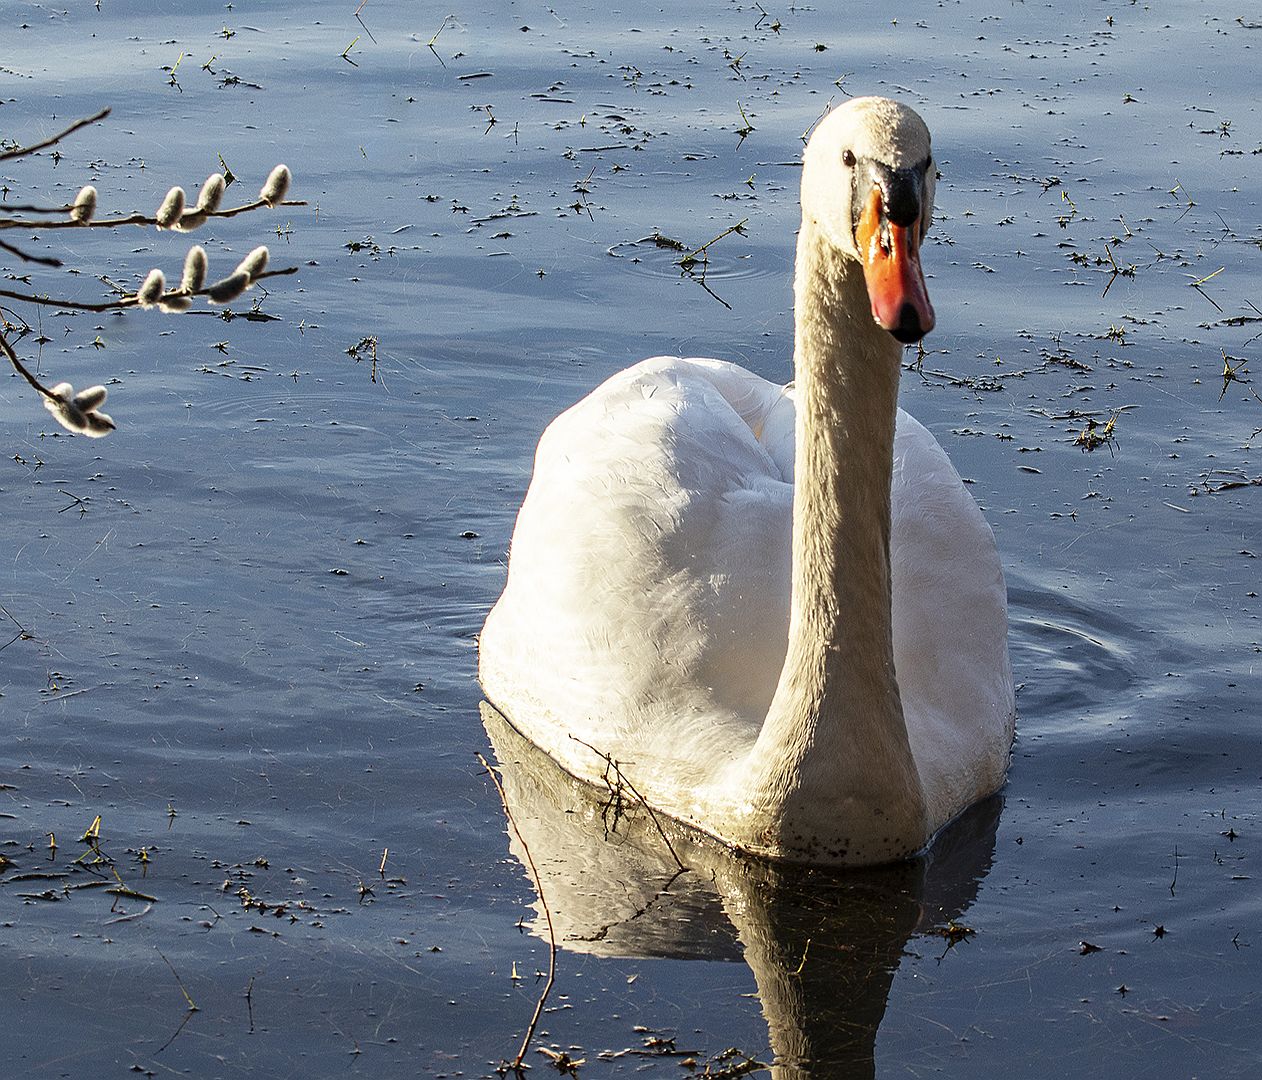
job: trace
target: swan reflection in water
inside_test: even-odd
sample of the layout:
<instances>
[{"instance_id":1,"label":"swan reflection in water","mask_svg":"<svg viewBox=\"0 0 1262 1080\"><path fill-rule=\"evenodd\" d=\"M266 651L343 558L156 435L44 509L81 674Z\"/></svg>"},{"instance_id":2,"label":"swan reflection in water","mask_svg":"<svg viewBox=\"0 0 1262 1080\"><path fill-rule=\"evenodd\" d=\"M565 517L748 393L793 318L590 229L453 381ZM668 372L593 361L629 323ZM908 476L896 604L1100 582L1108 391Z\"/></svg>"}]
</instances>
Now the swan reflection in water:
<instances>
[{"instance_id":1,"label":"swan reflection in water","mask_svg":"<svg viewBox=\"0 0 1262 1080\"><path fill-rule=\"evenodd\" d=\"M525 866L524 841L537 868L559 948L602 957L744 959L752 971L769 1032L773 1076L780 1080L875 1077L875 1041L896 969L909 938L962 917L992 863L1001 796L991 797L956 820L921 858L891 866L845 872L767 863L739 855L660 816L654 822L626 789L614 795L575 780L518 733L490 704L482 703L482 717L499 765L506 801L520 839L509 829L511 853ZM538 898L530 931L547 940L547 924Z\"/></svg>"}]
</instances>

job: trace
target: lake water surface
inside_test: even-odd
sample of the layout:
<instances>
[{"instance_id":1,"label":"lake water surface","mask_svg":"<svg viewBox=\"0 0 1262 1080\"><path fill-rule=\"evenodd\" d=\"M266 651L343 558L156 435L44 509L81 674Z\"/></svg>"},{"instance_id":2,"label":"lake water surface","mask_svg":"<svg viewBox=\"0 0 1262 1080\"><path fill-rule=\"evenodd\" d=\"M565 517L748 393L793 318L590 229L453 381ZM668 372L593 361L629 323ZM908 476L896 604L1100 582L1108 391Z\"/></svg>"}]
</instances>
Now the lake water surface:
<instances>
[{"instance_id":1,"label":"lake water surface","mask_svg":"<svg viewBox=\"0 0 1262 1080\"><path fill-rule=\"evenodd\" d=\"M582 1077L733 1075L751 1058L787 1077L1247 1077L1262 1056L1261 803L1262 402L1249 380L1262 337L1262 114L1256 96L1262 26L1227 3L995 3L801 8L704 0L677 12L654 5L365 3L239 3L192 14L107 1L66 10L34 3L0 6L0 136L29 144L110 103L113 116L43 154L0 165L7 200L62 202L91 180L109 211L152 210L173 182L191 189L226 162L250 198L273 163L286 161L307 207L224 220L195 236L224 271L259 241L298 275L271 283L259 309L276 320L43 313L19 349L50 381L107 382L118 433L97 442L63 434L17 377L0 386L4 563L0 682L0 1009L11 1076L485 1076L514 1055L541 990L549 950L521 840L537 861L562 949L536 1043L571 1055ZM830 104L860 92L898 95L926 116L943 176L925 263L939 324L905 374L901 402L939 436L994 526L1008 577L1020 720L1009 785L913 866L851 876L771 872L676 838L689 871L679 878L655 831L631 819L607 842L598 806L540 765L479 707L475 636L503 581L507 544L539 434L551 417L616 370L648 354L718 355L779 381L790 378L791 274L801 136ZM139 230L23 234L28 249L75 262L81 277L34 272L30 288L100 299L99 275L134 285L155 264L175 274L189 239ZM513 841L479 752L498 758L521 839ZM735 226L687 276L676 260ZM1079 433L1114 420L1108 439L1086 453Z\"/></svg>"}]
</instances>

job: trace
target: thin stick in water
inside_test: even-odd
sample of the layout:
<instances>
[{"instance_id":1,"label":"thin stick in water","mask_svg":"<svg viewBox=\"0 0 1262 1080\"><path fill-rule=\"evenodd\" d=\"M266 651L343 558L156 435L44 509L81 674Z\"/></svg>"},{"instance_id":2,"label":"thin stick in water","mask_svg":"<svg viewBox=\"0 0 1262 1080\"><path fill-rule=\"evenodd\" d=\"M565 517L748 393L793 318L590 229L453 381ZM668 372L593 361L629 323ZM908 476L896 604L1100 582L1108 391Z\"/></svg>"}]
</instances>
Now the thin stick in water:
<instances>
[{"instance_id":1,"label":"thin stick in water","mask_svg":"<svg viewBox=\"0 0 1262 1080\"><path fill-rule=\"evenodd\" d=\"M480 751L476 756L495 786L509 825L521 846L547 923L549 944L549 968L546 981L515 1059L507 1068L520 1074L523 1062L547 999L555 982L557 947L551 913L545 898L540 876L526 843L512 815L500 779Z\"/></svg>"},{"instance_id":2,"label":"thin stick in water","mask_svg":"<svg viewBox=\"0 0 1262 1080\"><path fill-rule=\"evenodd\" d=\"M189 994L175 969L167 957L159 950L157 950L160 956L165 962L175 978L180 990L188 1005L188 1011L193 1012L200 1011Z\"/></svg>"}]
</instances>

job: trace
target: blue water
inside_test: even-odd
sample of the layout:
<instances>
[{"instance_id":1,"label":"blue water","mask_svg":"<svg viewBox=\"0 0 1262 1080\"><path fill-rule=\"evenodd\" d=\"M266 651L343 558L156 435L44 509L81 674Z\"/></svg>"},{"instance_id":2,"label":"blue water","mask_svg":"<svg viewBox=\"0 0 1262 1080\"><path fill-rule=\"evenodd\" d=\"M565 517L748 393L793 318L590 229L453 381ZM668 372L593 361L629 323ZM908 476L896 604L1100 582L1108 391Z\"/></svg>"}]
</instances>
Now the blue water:
<instances>
[{"instance_id":1,"label":"blue water","mask_svg":"<svg viewBox=\"0 0 1262 1080\"><path fill-rule=\"evenodd\" d=\"M1262 121L1253 86L1262 31L1228 5L952 4L900 15L704 2L678 14L642 4L448 8L370 0L356 21L352 5L244 4L191 15L105 1L100 12L24 5L0 11L0 137L30 143L109 103L114 115L37 158L0 163L8 200L63 202L90 180L111 212L154 208L172 182L193 188L224 159L250 197L277 160L289 164L306 207L230 219L196 236L223 270L259 241L297 275L268 284L263 323L198 316L42 314L17 348L50 381L107 382L118 432L98 442L63 434L16 376L0 386L0 493L8 557L0 584L0 732L0 1008L13 1075L484 1076L516 1052L549 962L532 883L510 847L502 805L474 754L491 750L479 711L474 638L503 581L505 550L539 433L550 418L622 365L655 353L718 355L787 380L799 135L843 93L894 93L927 117L943 174L926 266L939 324L901 399L942 440L994 526L1009 580L1020 722L1009 786L926 864L875 877L768 876L709 851L664 895L662 853L608 844L592 811L549 824L548 800L508 767L511 797L552 878L591 863L570 906L596 922L607 945L564 939L538 1042L586 1059L580 1076L687 1075L676 1057L620 1053L661 1034L699 1063L731 1046L792 1076L1252 1076L1259 1056L1257 821L1262 802L1259 486L1217 487L1257 477L1262 411L1245 366L1224 391L1223 365L1257 357ZM34 269L31 287L99 300L98 274L134 284L155 264L175 273L187 239L151 231L31 232L16 239L84 269L77 278ZM694 248L746 219L713 248L704 286L646 238L657 232ZM1114 441L1087 453L1074 443L1089 417L1115 420ZM345 350L375 335L377 367ZM99 856L79 839L100 814ZM951 921L975 931L948 947Z\"/></svg>"}]
</instances>

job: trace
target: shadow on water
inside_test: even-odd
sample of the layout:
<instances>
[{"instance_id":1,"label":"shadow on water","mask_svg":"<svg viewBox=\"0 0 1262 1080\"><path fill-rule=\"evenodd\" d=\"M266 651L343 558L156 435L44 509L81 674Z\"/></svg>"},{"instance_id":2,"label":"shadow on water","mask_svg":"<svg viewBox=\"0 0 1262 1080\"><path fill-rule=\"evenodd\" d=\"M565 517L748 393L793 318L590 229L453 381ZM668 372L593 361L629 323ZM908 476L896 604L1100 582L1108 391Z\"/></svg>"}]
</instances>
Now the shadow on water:
<instances>
[{"instance_id":1,"label":"shadow on water","mask_svg":"<svg viewBox=\"0 0 1262 1080\"><path fill-rule=\"evenodd\" d=\"M510 851L524 867L531 859L541 878L530 931L547 939L546 901L557 945L572 952L607 957L744 960L752 971L769 1034L772 1075L785 1080L819 1077L867 1078L876 1076L876 1041L896 971L911 936L938 930L949 948L953 936L969 932L953 924L972 904L993 860L1002 797L988 799L952 824L922 859L894 866L845 872L769 864L741 857L667 819L654 819L638 805L575 780L519 734L495 708L484 702L481 713L500 768L510 820Z\"/></svg>"}]
</instances>

